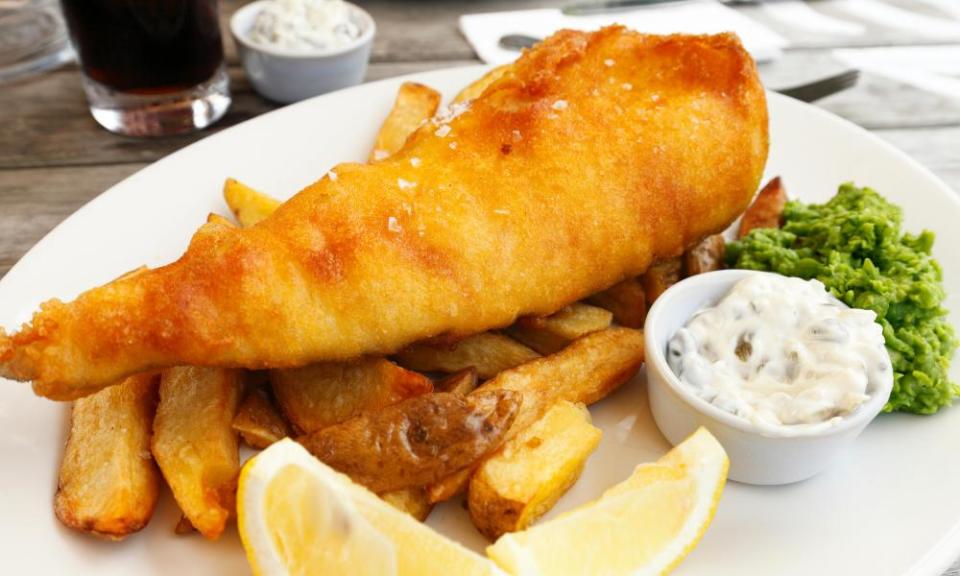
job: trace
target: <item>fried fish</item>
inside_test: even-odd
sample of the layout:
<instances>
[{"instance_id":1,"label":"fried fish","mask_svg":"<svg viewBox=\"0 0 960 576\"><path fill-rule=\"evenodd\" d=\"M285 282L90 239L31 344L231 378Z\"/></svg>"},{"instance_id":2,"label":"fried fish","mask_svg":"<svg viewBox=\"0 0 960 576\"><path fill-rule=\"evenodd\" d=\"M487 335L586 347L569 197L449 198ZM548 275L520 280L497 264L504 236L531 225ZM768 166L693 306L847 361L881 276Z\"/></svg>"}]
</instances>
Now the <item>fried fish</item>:
<instances>
[{"instance_id":1,"label":"fried fish","mask_svg":"<svg viewBox=\"0 0 960 576\"><path fill-rule=\"evenodd\" d=\"M522 315L545 315L644 271L655 261L678 256L706 236L724 229L744 210L758 186L768 152L766 100L754 64L735 36L653 36L612 27L592 33L562 31L526 53L473 101L449 108L421 127L395 156L374 165L340 164L260 223L244 230L213 221L198 229L185 254L177 262L90 290L72 302L48 301L17 334L0 334L0 376L32 382L37 394L60 400L84 396L136 372L174 365L275 368L394 352L414 342L439 335L457 337L506 326Z\"/></svg>"}]
</instances>

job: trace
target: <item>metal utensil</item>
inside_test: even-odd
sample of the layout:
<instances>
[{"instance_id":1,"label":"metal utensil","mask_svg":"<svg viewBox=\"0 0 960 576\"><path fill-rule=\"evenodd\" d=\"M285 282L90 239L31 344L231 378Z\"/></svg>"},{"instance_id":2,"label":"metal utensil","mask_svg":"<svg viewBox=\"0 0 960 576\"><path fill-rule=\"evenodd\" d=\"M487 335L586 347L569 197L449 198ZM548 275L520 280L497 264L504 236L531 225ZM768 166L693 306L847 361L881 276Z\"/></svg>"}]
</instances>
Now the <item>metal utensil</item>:
<instances>
[{"instance_id":1,"label":"metal utensil","mask_svg":"<svg viewBox=\"0 0 960 576\"><path fill-rule=\"evenodd\" d=\"M543 39L527 35L519 34L509 34L501 36L498 42L499 47L508 50L519 51L526 48L529 48L540 42Z\"/></svg>"},{"instance_id":2,"label":"metal utensil","mask_svg":"<svg viewBox=\"0 0 960 576\"><path fill-rule=\"evenodd\" d=\"M846 71L814 81L791 87L776 90L777 92L804 102L812 102L854 86L857 82L860 74L859 70L851 69Z\"/></svg>"}]
</instances>

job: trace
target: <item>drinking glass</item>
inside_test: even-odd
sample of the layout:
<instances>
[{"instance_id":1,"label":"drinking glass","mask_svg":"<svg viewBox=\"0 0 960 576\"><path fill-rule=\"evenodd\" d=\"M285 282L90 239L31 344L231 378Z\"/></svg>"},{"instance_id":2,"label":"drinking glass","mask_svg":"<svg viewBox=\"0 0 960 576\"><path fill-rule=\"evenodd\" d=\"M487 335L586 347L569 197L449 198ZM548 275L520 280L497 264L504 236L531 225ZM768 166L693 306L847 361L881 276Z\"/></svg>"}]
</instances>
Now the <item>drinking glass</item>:
<instances>
[{"instance_id":1,"label":"drinking glass","mask_svg":"<svg viewBox=\"0 0 960 576\"><path fill-rule=\"evenodd\" d=\"M56 0L0 0L0 83L13 81L57 67L73 59L73 52L70 48L65 29Z\"/></svg>"},{"instance_id":2,"label":"drinking glass","mask_svg":"<svg viewBox=\"0 0 960 576\"><path fill-rule=\"evenodd\" d=\"M82 68L83 83L92 115L99 124L111 132L139 136L158 136L182 133L204 128L221 118L231 103L216 0L61 0L65 20Z\"/></svg>"}]
</instances>

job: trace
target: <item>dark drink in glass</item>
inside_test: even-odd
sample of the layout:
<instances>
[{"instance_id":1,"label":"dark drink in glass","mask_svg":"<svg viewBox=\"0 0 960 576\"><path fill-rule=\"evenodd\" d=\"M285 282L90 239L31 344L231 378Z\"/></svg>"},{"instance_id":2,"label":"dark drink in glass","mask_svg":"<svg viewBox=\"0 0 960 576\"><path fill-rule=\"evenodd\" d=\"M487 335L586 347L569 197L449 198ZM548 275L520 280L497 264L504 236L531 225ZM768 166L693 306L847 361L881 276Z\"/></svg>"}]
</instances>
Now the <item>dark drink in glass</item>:
<instances>
[{"instance_id":1,"label":"dark drink in glass","mask_svg":"<svg viewBox=\"0 0 960 576\"><path fill-rule=\"evenodd\" d=\"M132 135L163 135L185 132L205 127L221 117L230 103L228 80L224 63L216 0L61 0L67 25L82 66L85 88L94 118L108 130Z\"/></svg>"}]
</instances>

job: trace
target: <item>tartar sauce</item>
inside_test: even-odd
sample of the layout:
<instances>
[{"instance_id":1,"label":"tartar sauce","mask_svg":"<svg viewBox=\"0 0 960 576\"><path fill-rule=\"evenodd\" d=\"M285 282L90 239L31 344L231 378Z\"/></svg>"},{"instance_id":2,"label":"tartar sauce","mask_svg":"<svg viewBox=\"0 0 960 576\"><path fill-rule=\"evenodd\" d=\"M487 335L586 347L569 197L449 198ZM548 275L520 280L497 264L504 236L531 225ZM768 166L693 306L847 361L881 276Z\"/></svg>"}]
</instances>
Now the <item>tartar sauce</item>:
<instances>
[{"instance_id":1,"label":"tartar sauce","mask_svg":"<svg viewBox=\"0 0 960 576\"><path fill-rule=\"evenodd\" d=\"M341 0L272 0L265 3L256 18L249 36L250 41L261 45L299 52L313 52L331 50L348 44L360 36L361 30L351 16L350 6Z\"/></svg>"},{"instance_id":2,"label":"tartar sauce","mask_svg":"<svg viewBox=\"0 0 960 576\"><path fill-rule=\"evenodd\" d=\"M817 428L834 425L866 400L872 391L885 388L893 378L891 362L885 346L881 326L875 322L875 312L849 308L829 294L821 282L760 273L742 279L715 306L700 310L668 343L668 363L680 380L701 398L770 432L789 433L785 428Z\"/></svg>"}]
</instances>

